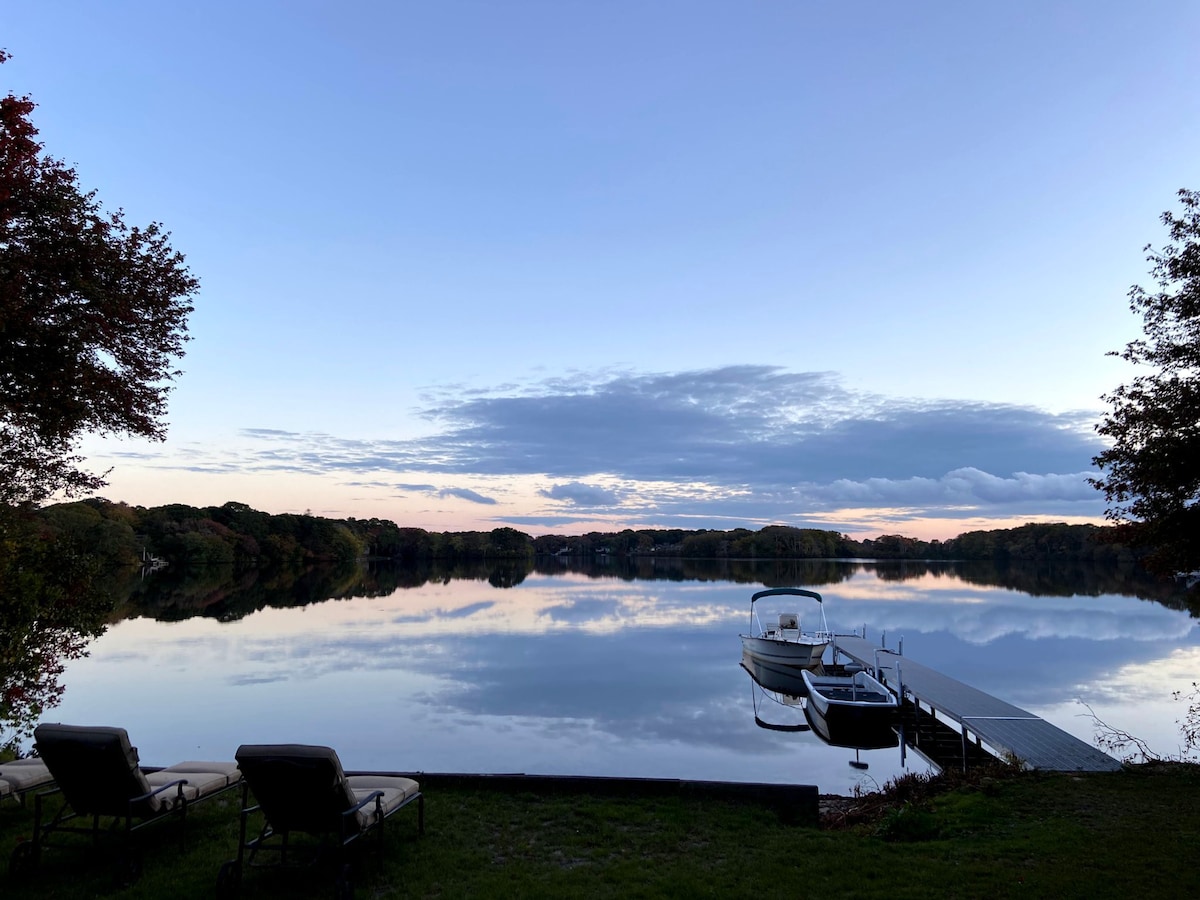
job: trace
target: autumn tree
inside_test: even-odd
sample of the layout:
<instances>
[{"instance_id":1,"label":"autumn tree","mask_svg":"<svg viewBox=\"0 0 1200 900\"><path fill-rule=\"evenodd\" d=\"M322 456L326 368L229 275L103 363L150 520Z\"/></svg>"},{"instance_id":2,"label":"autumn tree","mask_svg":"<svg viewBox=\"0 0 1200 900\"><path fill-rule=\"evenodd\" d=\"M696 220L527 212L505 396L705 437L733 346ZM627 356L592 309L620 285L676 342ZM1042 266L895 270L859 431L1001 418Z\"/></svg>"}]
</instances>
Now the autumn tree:
<instances>
[{"instance_id":1,"label":"autumn tree","mask_svg":"<svg viewBox=\"0 0 1200 900\"><path fill-rule=\"evenodd\" d=\"M1093 459L1103 474L1090 482L1104 492L1109 505L1107 517L1119 525L1119 539L1148 550L1147 565L1165 574L1200 570L1200 261L1200 191L1179 190L1181 212L1164 212L1161 217L1168 230L1170 242L1160 250L1145 247L1156 290L1133 286L1128 293L1131 310L1142 317L1144 337L1127 344L1123 351L1113 353L1129 362L1152 369L1102 397L1112 409L1096 430L1113 444Z\"/></svg>"},{"instance_id":2,"label":"autumn tree","mask_svg":"<svg viewBox=\"0 0 1200 900\"><path fill-rule=\"evenodd\" d=\"M35 103L10 94L0 97L0 743L11 753L61 693L58 677L66 660L84 653L88 639L101 631L113 601L97 582L101 561L91 537L82 544L52 533L31 517L30 508L57 493L68 495L94 491L104 479L83 469L77 441L87 433L136 435L161 440L173 360L182 355L189 303L198 286L159 224L128 226L121 211L105 212L94 193L81 190L75 170L45 154L30 119ZM9 57L0 49L0 64Z\"/></svg>"},{"instance_id":3,"label":"autumn tree","mask_svg":"<svg viewBox=\"0 0 1200 900\"><path fill-rule=\"evenodd\" d=\"M166 435L163 419L175 359L182 355L191 297L199 287L158 222L141 227L127 225L122 211L105 212L93 191L83 192L74 169L45 154L29 117L36 104L11 93L0 98L0 504L38 503L57 493L72 495L97 489L104 478L82 470L77 441L86 433L135 435L160 440ZM9 55L0 50L0 64Z\"/></svg>"}]
</instances>

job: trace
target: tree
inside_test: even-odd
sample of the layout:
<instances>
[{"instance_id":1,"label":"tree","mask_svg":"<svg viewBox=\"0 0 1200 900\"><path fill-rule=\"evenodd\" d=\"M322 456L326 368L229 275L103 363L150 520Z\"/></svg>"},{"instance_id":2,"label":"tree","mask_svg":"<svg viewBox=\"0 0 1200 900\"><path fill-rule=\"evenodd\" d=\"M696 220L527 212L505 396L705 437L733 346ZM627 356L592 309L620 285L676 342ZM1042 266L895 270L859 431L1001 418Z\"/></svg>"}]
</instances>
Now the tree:
<instances>
[{"instance_id":1,"label":"tree","mask_svg":"<svg viewBox=\"0 0 1200 900\"><path fill-rule=\"evenodd\" d=\"M161 440L165 435L164 415L174 359L183 355L189 299L199 285L168 242L169 234L156 222L142 228L126 224L123 211L105 213L94 192L81 192L76 171L44 153L29 117L36 104L10 93L0 99L0 503L38 503L59 492L70 496L99 488L104 478L82 471L76 443L84 433L125 434ZM0 49L0 64L9 55Z\"/></svg>"},{"instance_id":2,"label":"tree","mask_svg":"<svg viewBox=\"0 0 1200 900\"><path fill-rule=\"evenodd\" d=\"M1145 338L1129 342L1123 351L1111 353L1131 363L1155 368L1102 397L1113 409L1095 429L1113 444L1093 459L1103 476L1089 481L1105 493L1109 506L1106 517L1118 524L1117 538L1148 550L1147 565L1157 571L1170 574L1200 570L1200 191L1180 190L1181 213L1165 212L1160 217L1169 230L1170 243L1160 251L1145 248L1158 291L1152 293L1136 285L1129 290L1130 310L1142 316Z\"/></svg>"}]
</instances>

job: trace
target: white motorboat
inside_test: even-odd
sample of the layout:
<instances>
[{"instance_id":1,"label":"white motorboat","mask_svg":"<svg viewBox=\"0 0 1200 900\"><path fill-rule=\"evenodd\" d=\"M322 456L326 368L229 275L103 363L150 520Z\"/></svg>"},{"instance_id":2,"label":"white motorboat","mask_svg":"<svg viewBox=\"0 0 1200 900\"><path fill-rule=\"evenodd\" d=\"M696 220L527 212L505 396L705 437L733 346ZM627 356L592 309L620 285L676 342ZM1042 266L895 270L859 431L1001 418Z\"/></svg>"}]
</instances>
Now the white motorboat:
<instances>
[{"instance_id":1,"label":"white motorboat","mask_svg":"<svg viewBox=\"0 0 1200 900\"><path fill-rule=\"evenodd\" d=\"M804 589L786 587L768 589L755 593L751 599L750 633L740 635L744 652L750 654L757 662L769 666L781 666L789 668L810 668L820 665L824 652L834 638L826 622L821 594ZM755 604L764 597L791 596L815 599L820 607L821 629L807 633L802 629L799 615L794 612L778 613L776 619L764 628L761 624Z\"/></svg>"}]
</instances>

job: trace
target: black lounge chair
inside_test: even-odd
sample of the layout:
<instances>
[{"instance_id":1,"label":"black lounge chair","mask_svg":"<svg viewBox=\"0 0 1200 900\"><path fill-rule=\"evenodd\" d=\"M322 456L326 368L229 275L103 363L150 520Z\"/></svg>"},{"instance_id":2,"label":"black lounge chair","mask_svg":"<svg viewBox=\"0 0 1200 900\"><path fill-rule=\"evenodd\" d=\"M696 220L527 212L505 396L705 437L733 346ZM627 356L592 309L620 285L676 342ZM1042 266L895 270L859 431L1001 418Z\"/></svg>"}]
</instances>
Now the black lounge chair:
<instances>
[{"instance_id":1,"label":"black lounge chair","mask_svg":"<svg viewBox=\"0 0 1200 900\"><path fill-rule=\"evenodd\" d=\"M262 864L255 861L260 850L278 854L276 865L289 865L290 835L297 832L316 838L315 849L310 846L301 865L316 863L332 848L338 869L336 894L340 899L354 896L347 854L349 846L375 832L377 848L382 848L385 821L401 809L416 801L418 812L418 832L424 834L424 800L417 781L407 777L376 774L345 775L336 751L328 747L292 744L275 745L241 745L235 756L244 779L237 858L223 864L218 875L217 897L237 896L245 868ZM247 840L248 818L258 812L265 819L257 837ZM250 793L257 804L250 806Z\"/></svg>"},{"instance_id":2,"label":"black lounge chair","mask_svg":"<svg viewBox=\"0 0 1200 900\"><path fill-rule=\"evenodd\" d=\"M17 844L10 859L10 876L25 876L37 867L44 848L54 846L50 839L57 833L87 834L98 844L102 820L109 820L112 828L122 827L119 880L130 881L140 873L141 861L133 842L132 833L147 825L175 816L181 820L180 840L188 806L234 787L242 779L235 762L183 762L160 770L140 768L136 748L131 746L126 729L114 727L42 724L34 732L36 750L56 782L56 788L36 794L33 838ZM50 799L62 799L53 815L47 812ZM81 819L90 822L87 826L72 824Z\"/></svg>"}]
</instances>

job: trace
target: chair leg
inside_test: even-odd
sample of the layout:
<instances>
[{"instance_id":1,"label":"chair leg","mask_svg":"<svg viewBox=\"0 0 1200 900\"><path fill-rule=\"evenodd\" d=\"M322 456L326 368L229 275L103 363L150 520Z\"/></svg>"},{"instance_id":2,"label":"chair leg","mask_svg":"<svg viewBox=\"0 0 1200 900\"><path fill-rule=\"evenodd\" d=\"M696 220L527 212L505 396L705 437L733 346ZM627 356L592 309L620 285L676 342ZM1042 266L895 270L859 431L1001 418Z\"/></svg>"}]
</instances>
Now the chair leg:
<instances>
[{"instance_id":1,"label":"chair leg","mask_svg":"<svg viewBox=\"0 0 1200 900\"><path fill-rule=\"evenodd\" d=\"M13 882L18 882L28 877L36 870L38 862L37 846L31 841L20 841L15 847L10 857L9 868L9 877Z\"/></svg>"},{"instance_id":2,"label":"chair leg","mask_svg":"<svg viewBox=\"0 0 1200 900\"><path fill-rule=\"evenodd\" d=\"M342 866L335 884L335 896L336 900L353 900L354 894L354 889L352 875L352 870L350 864L346 864Z\"/></svg>"},{"instance_id":3,"label":"chair leg","mask_svg":"<svg viewBox=\"0 0 1200 900\"><path fill-rule=\"evenodd\" d=\"M241 861L228 861L222 864L218 874L216 892L218 900L232 900L240 895L242 870Z\"/></svg>"}]
</instances>

